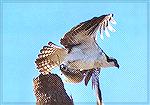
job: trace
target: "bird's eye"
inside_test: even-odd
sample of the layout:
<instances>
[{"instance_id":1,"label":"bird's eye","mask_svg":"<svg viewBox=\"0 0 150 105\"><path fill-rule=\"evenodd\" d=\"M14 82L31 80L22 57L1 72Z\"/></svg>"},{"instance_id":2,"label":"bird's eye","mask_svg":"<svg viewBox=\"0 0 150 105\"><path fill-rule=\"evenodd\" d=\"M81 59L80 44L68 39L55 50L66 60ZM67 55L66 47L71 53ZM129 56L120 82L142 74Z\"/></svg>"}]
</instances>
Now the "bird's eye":
<instances>
[{"instance_id":1,"label":"bird's eye","mask_svg":"<svg viewBox=\"0 0 150 105\"><path fill-rule=\"evenodd\" d=\"M114 63L117 63L117 61L118 60L114 59Z\"/></svg>"}]
</instances>

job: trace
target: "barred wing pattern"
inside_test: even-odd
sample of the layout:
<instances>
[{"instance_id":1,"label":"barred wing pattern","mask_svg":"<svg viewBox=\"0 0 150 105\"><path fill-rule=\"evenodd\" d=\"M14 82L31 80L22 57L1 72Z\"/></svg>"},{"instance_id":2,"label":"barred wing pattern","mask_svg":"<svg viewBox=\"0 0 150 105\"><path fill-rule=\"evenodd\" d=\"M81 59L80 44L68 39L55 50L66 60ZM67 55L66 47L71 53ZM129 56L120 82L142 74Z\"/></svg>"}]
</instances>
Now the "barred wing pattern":
<instances>
[{"instance_id":1,"label":"barred wing pattern","mask_svg":"<svg viewBox=\"0 0 150 105\"><path fill-rule=\"evenodd\" d=\"M110 36L108 30L113 31L111 32L115 32L115 30L111 25L110 23L115 24L116 24L116 22L113 17L113 14L109 14L107 15L103 15L99 17L95 17L91 19L81 23L78 25L74 27L68 32L65 35L60 41L61 44L66 48L70 48L70 49L75 45L82 44L80 43L85 43L91 41L95 41L96 36L96 32L99 28L100 34L101 39L103 39L103 35L104 31L107 37L109 37Z\"/></svg>"},{"instance_id":2,"label":"barred wing pattern","mask_svg":"<svg viewBox=\"0 0 150 105\"><path fill-rule=\"evenodd\" d=\"M63 48L58 46L51 42L50 43L49 41L48 46L44 46L40 51L40 55L39 53L38 57L35 62L37 67L40 71L42 74L47 74L54 68L58 66L59 66L59 64L63 61L66 56L67 52L67 50Z\"/></svg>"}]
</instances>

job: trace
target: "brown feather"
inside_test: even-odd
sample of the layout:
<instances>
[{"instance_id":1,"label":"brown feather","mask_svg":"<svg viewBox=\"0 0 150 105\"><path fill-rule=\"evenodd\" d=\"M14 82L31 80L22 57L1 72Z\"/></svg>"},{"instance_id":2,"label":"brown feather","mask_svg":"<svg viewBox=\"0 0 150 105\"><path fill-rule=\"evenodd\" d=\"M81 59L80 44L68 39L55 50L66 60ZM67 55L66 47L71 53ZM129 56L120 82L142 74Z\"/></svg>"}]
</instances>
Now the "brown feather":
<instances>
[{"instance_id":1,"label":"brown feather","mask_svg":"<svg viewBox=\"0 0 150 105\"><path fill-rule=\"evenodd\" d=\"M46 73L50 72L53 68L59 65L59 63L61 63L66 55L67 53L66 49L60 47L51 42L50 43L49 41L48 46L44 46L40 51L40 55L39 53L37 60L36 58L35 63L37 67L40 71L41 72Z\"/></svg>"},{"instance_id":2,"label":"brown feather","mask_svg":"<svg viewBox=\"0 0 150 105\"><path fill-rule=\"evenodd\" d=\"M100 30L104 30L107 25L109 20L110 20L111 17L106 17L110 15L103 15L99 17L95 17L91 19L81 23L78 25L74 27L68 32L65 34L63 38L61 38L60 42L65 48L69 48L70 50L72 47L70 48L70 46L79 44L85 42L86 42L87 37L88 38L91 38L91 35L95 33L99 27L103 27L101 26L105 27L102 29L100 28ZM88 39L87 42L89 41Z\"/></svg>"}]
</instances>

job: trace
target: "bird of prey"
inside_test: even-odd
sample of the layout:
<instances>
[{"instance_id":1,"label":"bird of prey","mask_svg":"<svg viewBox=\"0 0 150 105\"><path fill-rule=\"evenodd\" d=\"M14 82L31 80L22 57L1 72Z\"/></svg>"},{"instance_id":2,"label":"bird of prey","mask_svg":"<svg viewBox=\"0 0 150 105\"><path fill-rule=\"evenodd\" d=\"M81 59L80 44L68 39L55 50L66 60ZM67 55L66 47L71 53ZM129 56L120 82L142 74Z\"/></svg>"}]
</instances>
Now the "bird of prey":
<instances>
[{"instance_id":1,"label":"bird of prey","mask_svg":"<svg viewBox=\"0 0 150 105\"><path fill-rule=\"evenodd\" d=\"M48 74L54 68L58 66L59 66L61 71L67 78L69 82L78 83L82 81L83 80L85 81L85 85L87 85L91 77L92 77L92 87L95 88L97 96L97 101L98 105L101 105L102 100L101 96L101 92L99 86L99 78L98 76L100 72L101 68L114 67L118 67L119 69L119 65L116 59L112 57L110 57L101 49L97 43L97 30L101 31L100 32L100 37L103 41L103 38L104 40L103 33L105 33L107 37L110 37L109 30L112 32L115 32L115 29L110 25L115 24L116 24L116 22L113 17L113 14L106 14L108 15L103 15L99 17L95 17L91 19L81 23L78 25L74 27L68 32L64 35L64 37L60 39L60 43L65 47L58 46L51 42L49 42L47 46L44 46L40 51L40 55L39 53L38 57L35 62L37 67L43 75L44 74Z\"/></svg>"}]
</instances>

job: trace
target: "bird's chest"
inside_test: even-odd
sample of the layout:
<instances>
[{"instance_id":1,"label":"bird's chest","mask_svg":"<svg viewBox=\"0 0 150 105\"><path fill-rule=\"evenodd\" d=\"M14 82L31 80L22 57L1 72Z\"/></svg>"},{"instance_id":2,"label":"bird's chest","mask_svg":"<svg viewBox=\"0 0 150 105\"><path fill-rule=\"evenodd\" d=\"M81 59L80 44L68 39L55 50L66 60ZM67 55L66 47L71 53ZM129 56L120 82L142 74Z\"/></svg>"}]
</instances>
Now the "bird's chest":
<instances>
[{"instance_id":1,"label":"bird's chest","mask_svg":"<svg viewBox=\"0 0 150 105\"><path fill-rule=\"evenodd\" d=\"M99 50L89 49L87 50L85 50L77 51L67 56L66 60L65 61L66 64L69 68L74 69L86 70L95 68L99 68L100 66L101 61L102 63L101 59L102 55L101 57L101 52Z\"/></svg>"}]
</instances>

